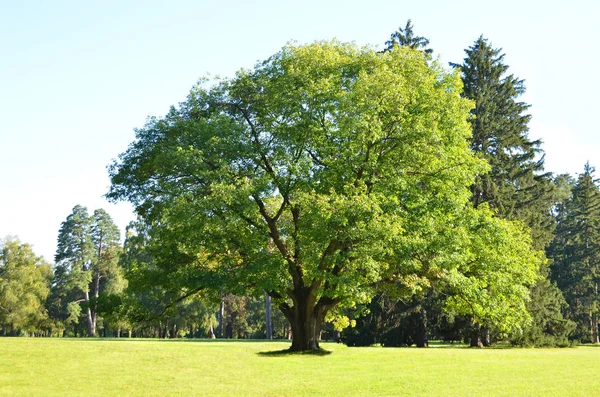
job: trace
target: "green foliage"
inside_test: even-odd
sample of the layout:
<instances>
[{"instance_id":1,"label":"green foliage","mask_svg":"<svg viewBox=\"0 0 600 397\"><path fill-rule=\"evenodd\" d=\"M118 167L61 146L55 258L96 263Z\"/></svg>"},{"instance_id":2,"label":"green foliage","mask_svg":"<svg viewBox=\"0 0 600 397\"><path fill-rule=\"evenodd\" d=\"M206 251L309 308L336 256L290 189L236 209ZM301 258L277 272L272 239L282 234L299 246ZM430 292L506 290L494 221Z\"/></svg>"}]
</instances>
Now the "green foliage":
<instances>
[{"instance_id":1,"label":"green foliage","mask_svg":"<svg viewBox=\"0 0 600 397\"><path fill-rule=\"evenodd\" d=\"M391 34L390 39L385 43L386 47L384 51L392 51L397 46L401 47L405 46L415 50L420 50L429 56L433 53L432 49L426 48L429 44L429 40L424 37L414 35L411 19L408 19L405 28L399 27L397 31Z\"/></svg>"},{"instance_id":2,"label":"green foliage","mask_svg":"<svg viewBox=\"0 0 600 397\"><path fill-rule=\"evenodd\" d=\"M52 275L50 265L41 257L36 256L29 244L21 243L17 238L9 237L0 241L0 330L4 335L8 334L15 335L21 332L33 332L46 329L49 323L47 312L44 306L45 301L48 296Z\"/></svg>"},{"instance_id":3,"label":"green foliage","mask_svg":"<svg viewBox=\"0 0 600 397\"><path fill-rule=\"evenodd\" d=\"M60 269L57 273L62 276L65 276L65 280L57 280L64 284L67 289L76 289L84 293L88 293L90 284L92 280L91 267L94 254L94 248L90 233L91 220L85 207L78 205L74 207L72 212L61 225L57 242L57 251L55 257L55 268Z\"/></svg>"},{"instance_id":4,"label":"green foliage","mask_svg":"<svg viewBox=\"0 0 600 397\"><path fill-rule=\"evenodd\" d=\"M186 285L192 291L204 288L237 292L249 288L259 295L265 289L289 320L295 336L293 348L299 350L317 348L315 330L334 307L350 307L370 301L378 285L391 281L408 294L422 290L435 281L444 280L463 295L485 297L474 314L481 318L492 316L494 306L508 316L507 324L517 323L522 303L509 300L526 298L520 288L534 279L532 268L539 265L539 257L528 248L529 241L516 225L492 219L490 211L470 211L466 205L474 176L486 169L485 163L474 157L468 146L470 101L461 98L459 75L429 64L425 54L405 47L384 53L337 42L324 42L306 46L289 46L249 71L240 71L233 79L221 81L206 89L203 83L193 88L187 100L162 119L152 118L137 134L137 138L110 168L112 183L108 198L133 202L141 221L146 225L157 276ZM452 307L465 312L465 306L457 299ZM467 234L484 230L487 234L472 238ZM515 256L522 256L517 269Z\"/></svg>"},{"instance_id":5,"label":"green foliage","mask_svg":"<svg viewBox=\"0 0 600 397\"><path fill-rule=\"evenodd\" d=\"M553 259L552 266L552 278L563 292L569 305L569 318L577 323L577 329L574 336L579 340L598 342L598 307L599 303L598 284L600 280L600 191L593 176L594 170L588 163L572 186L571 195L562 205L558 207L556 216L558 223L554 240L548 250L548 255ZM568 179L562 183L569 184Z\"/></svg>"},{"instance_id":6,"label":"green foliage","mask_svg":"<svg viewBox=\"0 0 600 397\"><path fill-rule=\"evenodd\" d=\"M89 336L95 336L98 313L96 306L101 294L118 294L127 286L118 262L120 251L120 233L109 214L102 209L96 210L91 217L88 213L87 208L77 205L61 226L58 237L54 272L55 276L52 291L52 295L49 301L50 310L57 322L58 328L64 329L69 326L79 323L82 312L86 312L88 332ZM80 304L86 306L77 308Z\"/></svg>"},{"instance_id":7,"label":"green foliage","mask_svg":"<svg viewBox=\"0 0 600 397\"><path fill-rule=\"evenodd\" d=\"M120 265L124 270L128 285L123 292L120 305L113 308L112 322L121 328L136 329L151 335L157 330L160 337L175 337L184 335L207 337L216 324L215 314L217 310L218 300L216 294L200 294L200 289L189 288L194 283L188 278L195 276L190 267L183 266L172 272L162 272L160 261L169 242L153 240L148 236L146 227L141 223L129 225L123 251L120 260ZM161 264L170 267L173 262Z\"/></svg>"},{"instance_id":8,"label":"green foliage","mask_svg":"<svg viewBox=\"0 0 600 397\"><path fill-rule=\"evenodd\" d=\"M573 321L563 318L562 314L568 306L560 290L546 278L542 278L532 289L531 300L528 304L528 310L532 317L532 321L530 325L526 326L523 331L512 335L511 338L511 343L522 346L549 347L564 347L570 344L568 337L573 331L576 325Z\"/></svg>"},{"instance_id":9,"label":"green foliage","mask_svg":"<svg viewBox=\"0 0 600 397\"><path fill-rule=\"evenodd\" d=\"M472 46L465 50L467 55L462 64L452 64L461 70L464 87L464 96L475 101L471 122L473 130L471 148L476 154L490 163L491 169L489 173L478 176L472 188L472 201L475 208L486 202L500 217L523 222L530 229L533 247L539 250L544 249L551 240L555 224L551 209L562 192L555 189L551 174L544 172L544 158L540 140L530 140L528 136L530 116L527 112L530 105L518 100L525 91L524 81L509 73L500 49L495 49L484 37L479 37ZM543 271L533 292L541 299L551 301L555 298L556 291L543 279L548 276ZM540 322L529 326L538 329L545 329L544 320L533 315L534 321ZM551 317L561 319L560 305L550 305L557 310ZM545 299L540 297L546 293Z\"/></svg>"},{"instance_id":10,"label":"green foliage","mask_svg":"<svg viewBox=\"0 0 600 397\"><path fill-rule=\"evenodd\" d=\"M472 214L464 219L467 239L461 246L460 251L464 258L460 261L461 265L448 276L448 285L454 291L445 303L448 311L471 315L475 322L484 325L493 325L505 333L519 328L530 319L525 305L529 298L529 290L539 277L539 270L545 259L542 252L531 250L531 238L528 231L522 224L491 217L489 211L483 205L477 210L471 210Z\"/></svg>"},{"instance_id":11,"label":"green foliage","mask_svg":"<svg viewBox=\"0 0 600 397\"><path fill-rule=\"evenodd\" d=\"M478 175L475 183L472 188L472 202L476 208L482 203L488 203L501 217L524 222L531 230L536 249L543 249L550 240L553 227L553 221L550 210L555 201L554 188L550 173L544 173L544 158L540 140L530 140L528 136L528 124L532 116L527 113L530 105L518 100L525 91L524 81L511 74L507 74L509 67L504 62L504 55L501 49L494 49L487 39L479 37L472 46L465 50L467 55L462 64L451 64L460 69L464 86L464 96L475 102L471 120L473 135L471 141L471 149L479 156L485 159L491 166L490 173Z\"/></svg>"}]
</instances>

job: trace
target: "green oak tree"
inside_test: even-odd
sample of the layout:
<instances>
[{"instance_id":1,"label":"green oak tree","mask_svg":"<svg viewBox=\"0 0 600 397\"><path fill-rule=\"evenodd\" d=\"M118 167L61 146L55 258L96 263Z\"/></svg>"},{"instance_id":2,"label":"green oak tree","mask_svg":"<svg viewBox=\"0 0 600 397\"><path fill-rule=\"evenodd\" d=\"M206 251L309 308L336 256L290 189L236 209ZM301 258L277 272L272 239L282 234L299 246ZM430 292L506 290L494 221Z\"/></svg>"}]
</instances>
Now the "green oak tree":
<instances>
[{"instance_id":1,"label":"green oak tree","mask_svg":"<svg viewBox=\"0 0 600 397\"><path fill-rule=\"evenodd\" d=\"M136 141L109 167L112 183L108 198L132 202L141 221L148 225L150 238L161 243L154 260L170 279L179 275L189 283L189 294L204 288L232 291L251 289L258 295L266 291L291 324L293 352L319 349L318 339L324 318L336 310L370 301L377 287L390 281L409 294L428 286L432 280L445 280L458 290L462 277L469 281L482 273L472 275L462 272L477 266L502 267L509 284L523 285L539 263L520 232L510 235L512 223L493 219L488 211L473 213L468 206L469 188L476 174L485 170L486 164L474 156L468 146L470 101L462 99L459 74L446 72L436 64L429 65L424 53L405 47L385 53L338 42L321 42L305 46L288 46L251 70L242 70L234 77L209 86L203 81L191 90L188 99L161 119L153 118L136 133ZM470 236L472 216L495 230L487 248ZM467 287L469 295L490 284L472 282ZM517 264L513 257L518 253L524 256ZM520 310L518 301L511 307Z\"/></svg>"},{"instance_id":2,"label":"green oak tree","mask_svg":"<svg viewBox=\"0 0 600 397\"><path fill-rule=\"evenodd\" d=\"M21 243L16 237L8 237L0 242L0 332L5 335L17 335L19 331L28 332L36 332L46 330L48 326L48 316L44 304L49 292L52 274L50 265L41 257L36 256L29 244Z\"/></svg>"}]
</instances>

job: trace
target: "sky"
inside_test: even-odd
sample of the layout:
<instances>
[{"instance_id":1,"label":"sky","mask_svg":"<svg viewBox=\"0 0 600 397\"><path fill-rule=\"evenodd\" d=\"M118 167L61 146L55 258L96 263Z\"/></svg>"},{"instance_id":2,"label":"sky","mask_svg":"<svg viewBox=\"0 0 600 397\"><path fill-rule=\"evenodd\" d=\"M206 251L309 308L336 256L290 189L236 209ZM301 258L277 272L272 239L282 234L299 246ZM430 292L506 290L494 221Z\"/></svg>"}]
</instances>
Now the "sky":
<instances>
[{"instance_id":1,"label":"sky","mask_svg":"<svg viewBox=\"0 0 600 397\"><path fill-rule=\"evenodd\" d=\"M600 12L600 2L575 0L569 1L389 1L312 1L226 1L66 1L0 0L0 238L11 235L33 246L35 252L53 262L59 227L77 203L91 211L102 207L109 212L122 231L134 217L129 203L108 203L104 198L110 184L106 167L135 139L134 129L142 127L148 116L164 116L171 106L183 101L196 80L207 75L229 77L242 68L250 69L292 40L301 44L334 39L382 47L391 34L412 18L415 34L427 37L441 63L462 62L465 50L482 34L496 48L502 48L510 73L525 80L527 91L521 99L531 105L530 139L543 139L547 171L574 174L581 172L586 161L600 168L600 136L597 125L600 87L598 73L600 32L596 19Z\"/></svg>"}]
</instances>

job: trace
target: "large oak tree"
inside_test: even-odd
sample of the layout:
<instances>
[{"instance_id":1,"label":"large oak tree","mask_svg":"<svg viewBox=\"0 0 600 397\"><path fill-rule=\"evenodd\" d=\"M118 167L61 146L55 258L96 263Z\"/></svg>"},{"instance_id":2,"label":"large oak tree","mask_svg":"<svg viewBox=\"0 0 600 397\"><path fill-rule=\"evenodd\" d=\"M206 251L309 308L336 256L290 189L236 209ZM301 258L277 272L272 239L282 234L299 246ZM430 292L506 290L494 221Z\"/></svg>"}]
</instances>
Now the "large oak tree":
<instances>
[{"instance_id":1,"label":"large oak tree","mask_svg":"<svg viewBox=\"0 0 600 397\"><path fill-rule=\"evenodd\" d=\"M470 101L462 98L460 76L429 64L425 54L405 47L384 53L332 41L305 46L288 46L253 69L239 71L235 77L208 86L205 80L194 87L186 101L160 119L153 118L137 132L136 139L110 168L112 183L108 198L133 202L140 219L149 226L150 242L155 241L155 265L186 284L189 294L207 287L250 288L257 292L266 291L291 324L293 334L292 351L317 350L319 332L326 315L336 308L368 301L382 283L390 283L409 294L442 279L464 294L453 303L459 311L475 298L483 312L503 301L502 310L514 312L509 321L527 315L521 304L528 291L521 286L533 282L540 256L529 248L530 240L518 225L492 218L490 211L469 209L470 187L476 174L486 169L485 163L475 157L468 146Z\"/></svg>"}]
</instances>

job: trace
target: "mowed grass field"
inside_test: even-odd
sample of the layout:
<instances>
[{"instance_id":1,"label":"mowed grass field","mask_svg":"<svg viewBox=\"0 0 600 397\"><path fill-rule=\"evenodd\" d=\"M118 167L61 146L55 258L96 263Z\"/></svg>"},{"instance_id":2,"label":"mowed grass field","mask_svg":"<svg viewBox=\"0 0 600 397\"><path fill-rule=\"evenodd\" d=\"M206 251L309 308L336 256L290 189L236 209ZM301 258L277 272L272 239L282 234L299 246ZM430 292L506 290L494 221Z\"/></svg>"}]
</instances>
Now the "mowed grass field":
<instances>
[{"instance_id":1,"label":"mowed grass field","mask_svg":"<svg viewBox=\"0 0 600 397\"><path fill-rule=\"evenodd\" d=\"M320 356L310 355L270 355L261 353L286 349L289 343L256 341L176 341L125 339L118 340L84 339L0 338L0 395L31 396L336 396L588 396L600 393L600 347L590 346L560 349L470 349L462 347L402 348L351 348L336 344L322 344L332 354Z\"/></svg>"}]
</instances>

